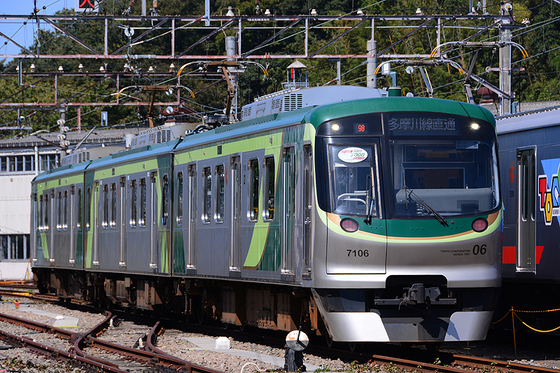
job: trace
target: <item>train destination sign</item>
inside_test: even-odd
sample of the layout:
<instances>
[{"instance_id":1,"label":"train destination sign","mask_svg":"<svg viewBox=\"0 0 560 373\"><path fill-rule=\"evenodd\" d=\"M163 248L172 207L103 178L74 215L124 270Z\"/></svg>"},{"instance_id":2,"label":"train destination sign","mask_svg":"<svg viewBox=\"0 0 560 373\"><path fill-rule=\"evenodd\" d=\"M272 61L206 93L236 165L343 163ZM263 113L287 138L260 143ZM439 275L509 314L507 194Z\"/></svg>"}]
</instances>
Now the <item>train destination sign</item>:
<instances>
[{"instance_id":1,"label":"train destination sign","mask_svg":"<svg viewBox=\"0 0 560 373\"><path fill-rule=\"evenodd\" d=\"M459 135L459 126L455 118L448 117L424 115L420 116L411 114L412 115L398 115L390 114L387 116L388 122L388 126L393 135Z\"/></svg>"}]
</instances>

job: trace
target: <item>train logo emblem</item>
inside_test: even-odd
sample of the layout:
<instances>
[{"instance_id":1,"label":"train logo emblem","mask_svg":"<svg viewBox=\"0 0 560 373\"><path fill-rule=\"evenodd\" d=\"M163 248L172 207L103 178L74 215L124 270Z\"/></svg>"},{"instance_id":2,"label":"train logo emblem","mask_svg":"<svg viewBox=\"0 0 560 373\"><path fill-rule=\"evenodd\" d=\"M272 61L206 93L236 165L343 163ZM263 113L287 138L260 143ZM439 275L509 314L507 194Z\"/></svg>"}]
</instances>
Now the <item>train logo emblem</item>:
<instances>
[{"instance_id":1,"label":"train logo emblem","mask_svg":"<svg viewBox=\"0 0 560 373\"><path fill-rule=\"evenodd\" d=\"M338 154L339 159L345 162L350 163L357 163L362 161L366 159L368 155L367 151L361 148L355 147L349 147L340 151Z\"/></svg>"},{"instance_id":2,"label":"train logo emblem","mask_svg":"<svg viewBox=\"0 0 560 373\"><path fill-rule=\"evenodd\" d=\"M560 205L559 201L560 197L560 189L558 181L558 169L560 165L560 159L552 159L550 160L543 160L542 163L545 174L543 175L539 175L538 185L539 205L541 211L543 211L545 224L549 227L552 223L552 219L555 215L557 218L560 214Z\"/></svg>"}]
</instances>

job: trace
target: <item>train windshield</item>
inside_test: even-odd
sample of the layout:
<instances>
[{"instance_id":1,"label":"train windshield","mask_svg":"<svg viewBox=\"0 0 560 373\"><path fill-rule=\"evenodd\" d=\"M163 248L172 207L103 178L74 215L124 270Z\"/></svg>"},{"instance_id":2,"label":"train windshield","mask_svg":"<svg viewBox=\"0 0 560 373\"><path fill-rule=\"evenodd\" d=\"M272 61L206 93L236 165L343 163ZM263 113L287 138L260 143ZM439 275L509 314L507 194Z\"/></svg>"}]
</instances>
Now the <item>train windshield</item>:
<instances>
[{"instance_id":1,"label":"train windshield","mask_svg":"<svg viewBox=\"0 0 560 373\"><path fill-rule=\"evenodd\" d=\"M390 135L390 150L392 170L392 182L396 216L447 216L467 214L477 214L491 211L499 205L498 172L494 130L490 124L480 121L473 124L463 117L441 116L404 115L400 114L392 116L388 114L386 119L389 125ZM422 123L437 121L437 126L423 126Z\"/></svg>"},{"instance_id":2,"label":"train windshield","mask_svg":"<svg viewBox=\"0 0 560 373\"><path fill-rule=\"evenodd\" d=\"M359 146L339 143L341 144L328 144L328 151L329 163L331 167L330 173L331 205L335 213L347 215L355 215L371 217L378 217L380 205L379 200L379 188L378 184L379 176L379 171L377 157L378 144L360 144Z\"/></svg>"}]
</instances>

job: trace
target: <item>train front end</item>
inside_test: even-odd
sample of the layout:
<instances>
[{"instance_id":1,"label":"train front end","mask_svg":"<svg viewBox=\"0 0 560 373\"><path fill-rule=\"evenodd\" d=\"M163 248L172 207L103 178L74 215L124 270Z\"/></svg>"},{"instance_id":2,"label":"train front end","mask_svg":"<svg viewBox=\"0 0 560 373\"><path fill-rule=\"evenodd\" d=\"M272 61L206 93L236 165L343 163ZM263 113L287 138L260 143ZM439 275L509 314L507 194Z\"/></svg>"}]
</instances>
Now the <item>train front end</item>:
<instances>
[{"instance_id":1,"label":"train front end","mask_svg":"<svg viewBox=\"0 0 560 373\"><path fill-rule=\"evenodd\" d=\"M491 113L477 106L446 100L400 97L391 97L342 103L316 109L308 120L316 127L315 148L316 191L318 204L314 236L313 275L309 282L315 302L330 336L334 341L369 342L432 342L481 340L486 337L501 283L501 208L495 123Z\"/></svg>"}]
</instances>

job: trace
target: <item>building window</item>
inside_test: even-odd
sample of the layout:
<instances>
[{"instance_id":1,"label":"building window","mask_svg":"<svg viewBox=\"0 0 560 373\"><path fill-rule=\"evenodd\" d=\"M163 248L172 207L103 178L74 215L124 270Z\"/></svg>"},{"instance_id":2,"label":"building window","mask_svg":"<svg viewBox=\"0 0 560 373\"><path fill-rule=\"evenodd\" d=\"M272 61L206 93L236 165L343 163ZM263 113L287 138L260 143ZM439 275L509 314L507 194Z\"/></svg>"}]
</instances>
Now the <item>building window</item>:
<instances>
[{"instance_id":1,"label":"building window","mask_svg":"<svg viewBox=\"0 0 560 373\"><path fill-rule=\"evenodd\" d=\"M211 171L210 167L204 168L202 173L204 186L203 209L203 214L202 218L203 222L208 223L210 222L211 217L212 189L212 178Z\"/></svg>"},{"instance_id":2,"label":"building window","mask_svg":"<svg viewBox=\"0 0 560 373\"><path fill-rule=\"evenodd\" d=\"M269 220L274 220L275 191L275 163L273 157L269 157L265 159L265 170L264 203L266 204L264 208L264 219Z\"/></svg>"},{"instance_id":3,"label":"building window","mask_svg":"<svg viewBox=\"0 0 560 373\"><path fill-rule=\"evenodd\" d=\"M258 160L254 159L249 161L248 169L249 171L249 209L248 214L249 220L254 221L258 220L259 206L259 169Z\"/></svg>"},{"instance_id":4,"label":"building window","mask_svg":"<svg viewBox=\"0 0 560 373\"><path fill-rule=\"evenodd\" d=\"M29 259L28 245L30 240L29 235L0 235L0 260L8 260Z\"/></svg>"},{"instance_id":5,"label":"building window","mask_svg":"<svg viewBox=\"0 0 560 373\"><path fill-rule=\"evenodd\" d=\"M216 167L217 183L217 190L216 213L216 221L221 223L224 221L225 207L225 173L223 164Z\"/></svg>"}]
</instances>

